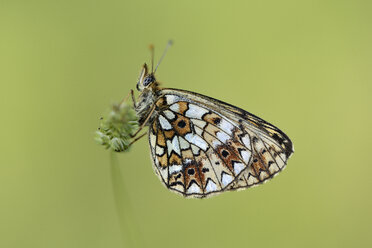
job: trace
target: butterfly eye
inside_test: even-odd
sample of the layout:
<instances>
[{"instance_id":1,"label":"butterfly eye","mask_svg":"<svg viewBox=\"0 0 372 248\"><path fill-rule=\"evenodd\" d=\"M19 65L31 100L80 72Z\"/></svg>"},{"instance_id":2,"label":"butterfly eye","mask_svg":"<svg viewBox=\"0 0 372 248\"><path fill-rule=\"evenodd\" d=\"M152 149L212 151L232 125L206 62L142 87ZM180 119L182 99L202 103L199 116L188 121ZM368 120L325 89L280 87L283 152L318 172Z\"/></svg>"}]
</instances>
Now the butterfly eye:
<instances>
[{"instance_id":1,"label":"butterfly eye","mask_svg":"<svg viewBox=\"0 0 372 248\"><path fill-rule=\"evenodd\" d=\"M155 79L153 75L150 75L148 76L144 79L143 84L145 87L149 85L150 84L155 81Z\"/></svg>"}]
</instances>

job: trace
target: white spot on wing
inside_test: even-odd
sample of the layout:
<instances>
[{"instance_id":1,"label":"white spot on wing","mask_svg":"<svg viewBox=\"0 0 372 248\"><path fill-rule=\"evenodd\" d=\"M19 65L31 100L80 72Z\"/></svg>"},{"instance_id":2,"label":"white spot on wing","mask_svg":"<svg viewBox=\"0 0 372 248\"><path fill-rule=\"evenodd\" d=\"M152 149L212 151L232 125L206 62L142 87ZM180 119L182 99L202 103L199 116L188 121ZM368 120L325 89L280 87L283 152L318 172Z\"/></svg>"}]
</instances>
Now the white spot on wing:
<instances>
[{"instance_id":1,"label":"white spot on wing","mask_svg":"<svg viewBox=\"0 0 372 248\"><path fill-rule=\"evenodd\" d=\"M182 165L171 165L169 168L169 174L177 173L178 172L182 170Z\"/></svg>"},{"instance_id":2,"label":"white spot on wing","mask_svg":"<svg viewBox=\"0 0 372 248\"><path fill-rule=\"evenodd\" d=\"M208 145L205 140L200 137L199 136L194 134L189 133L185 135L185 139L190 142L190 143L195 145L199 147L205 151L207 150L208 146Z\"/></svg>"},{"instance_id":3,"label":"white spot on wing","mask_svg":"<svg viewBox=\"0 0 372 248\"><path fill-rule=\"evenodd\" d=\"M245 167L246 166L242 163L238 162L234 162L234 163L233 165L235 174L238 175Z\"/></svg>"},{"instance_id":4,"label":"white spot on wing","mask_svg":"<svg viewBox=\"0 0 372 248\"><path fill-rule=\"evenodd\" d=\"M249 162L251 156L251 152L250 151L242 150L241 153L240 153L242 157L244 162L247 163Z\"/></svg>"},{"instance_id":5,"label":"white spot on wing","mask_svg":"<svg viewBox=\"0 0 372 248\"><path fill-rule=\"evenodd\" d=\"M160 167L158 167L159 169L160 174L162 178L166 181L167 181L168 175L168 170L166 166L166 168Z\"/></svg>"},{"instance_id":6,"label":"white spot on wing","mask_svg":"<svg viewBox=\"0 0 372 248\"><path fill-rule=\"evenodd\" d=\"M180 97L173 95L167 95L166 98L167 104L172 104L179 101L180 99Z\"/></svg>"},{"instance_id":7,"label":"white spot on wing","mask_svg":"<svg viewBox=\"0 0 372 248\"><path fill-rule=\"evenodd\" d=\"M167 110L165 110L164 113L167 118L171 120L175 118L175 114L171 111Z\"/></svg>"},{"instance_id":8,"label":"white spot on wing","mask_svg":"<svg viewBox=\"0 0 372 248\"><path fill-rule=\"evenodd\" d=\"M196 146L192 144L191 146L192 150L192 153L195 155L199 155L200 150L201 149Z\"/></svg>"},{"instance_id":9,"label":"white spot on wing","mask_svg":"<svg viewBox=\"0 0 372 248\"><path fill-rule=\"evenodd\" d=\"M192 160L193 159L186 158L185 161L185 165L187 165L191 164Z\"/></svg>"},{"instance_id":10,"label":"white spot on wing","mask_svg":"<svg viewBox=\"0 0 372 248\"><path fill-rule=\"evenodd\" d=\"M205 189L207 193L210 192L216 191L217 190L217 186L212 180L208 180L208 182Z\"/></svg>"},{"instance_id":11,"label":"white spot on wing","mask_svg":"<svg viewBox=\"0 0 372 248\"><path fill-rule=\"evenodd\" d=\"M202 136L203 130L201 128L197 127L195 127L195 131L197 135Z\"/></svg>"},{"instance_id":12,"label":"white spot on wing","mask_svg":"<svg viewBox=\"0 0 372 248\"><path fill-rule=\"evenodd\" d=\"M263 180L268 178L269 176L267 172L265 171L261 171L259 175L259 177L263 182Z\"/></svg>"},{"instance_id":13,"label":"white spot on wing","mask_svg":"<svg viewBox=\"0 0 372 248\"><path fill-rule=\"evenodd\" d=\"M170 155L171 151L174 150L174 152L178 154L178 155L182 155L180 153L180 148L178 138L178 136L175 136L172 141L168 140L167 139L168 155Z\"/></svg>"},{"instance_id":14,"label":"white spot on wing","mask_svg":"<svg viewBox=\"0 0 372 248\"><path fill-rule=\"evenodd\" d=\"M247 134L245 135L241 138L241 139L243 143L247 148L251 148L251 144L250 139L248 134Z\"/></svg>"},{"instance_id":15,"label":"white spot on wing","mask_svg":"<svg viewBox=\"0 0 372 248\"><path fill-rule=\"evenodd\" d=\"M189 104L189 109L186 111L185 116L190 118L201 119L201 118L205 113L210 112L207 109L199 107L199 106L193 104Z\"/></svg>"},{"instance_id":16,"label":"white spot on wing","mask_svg":"<svg viewBox=\"0 0 372 248\"><path fill-rule=\"evenodd\" d=\"M222 144L219 140L215 139L214 139L212 143L213 147L216 148Z\"/></svg>"},{"instance_id":17,"label":"white spot on wing","mask_svg":"<svg viewBox=\"0 0 372 248\"><path fill-rule=\"evenodd\" d=\"M221 182L222 180L222 184L223 186L227 186L231 181L232 183L233 178L232 176L225 173L223 173L222 175Z\"/></svg>"},{"instance_id":18,"label":"white spot on wing","mask_svg":"<svg viewBox=\"0 0 372 248\"><path fill-rule=\"evenodd\" d=\"M285 163L278 157L277 156L276 163L281 170L285 165Z\"/></svg>"},{"instance_id":19,"label":"white spot on wing","mask_svg":"<svg viewBox=\"0 0 372 248\"><path fill-rule=\"evenodd\" d=\"M286 155L283 153L279 153L280 158L284 161L288 160L286 159Z\"/></svg>"},{"instance_id":20,"label":"white spot on wing","mask_svg":"<svg viewBox=\"0 0 372 248\"><path fill-rule=\"evenodd\" d=\"M206 125L207 123L207 122L200 120L195 119L191 119L191 120L194 125L199 127L203 129Z\"/></svg>"},{"instance_id":21,"label":"white spot on wing","mask_svg":"<svg viewBox=\"0 0 372 248\"><path fill-rule=\"evenodd\" d=\"M219 132L217 132L217 137L222 143L226 143L228 139L229 141L230 137L231 136L229 136L225 133L221 131Z\"/></svg>"},{"instance_id":22,"label":"white spot on wing","mask_svg":"<svg viewBox=\"0 0 372 248\"><path fill-rule=\"evenodd\" d=\"M223 119L222 119L220 123L218 125L222 130L226 132L226 133L231 135L232 133L232 131L234 127L231 123Z\"/></svg>"},{"instance_id":23,"label":"white spot on wing","mask_svg":"<svg viewBox=\"0 0 372 248\"><path fill-rule=\"evenodd\" d=\"M252 185L258 182L258 181L255 177L250 174L249 174L247 182L248 182L248 185Z\"/></svg>"},{"instance_id":24,"label":"white spot on wing","mask_svg":"<svg viewBox=\"0 0 372 248\"><path fill-rule=\"evenodd\" d=\"M162 156L164 153L164 148L160 147L161 146L156 146L156 153L158 156Z\"/></svg>"},{"instance_id":25,"label":"white spot on wing","mask_svg":"<svg viewBox=\"0 0 372 248\"><path fill-rule=\"evenodd\" d=\"M179 105L180 104L176 103L174 104L169 107L172 111L177 112L179 112Z\"/></svg>"},{"instance_id":26,"label":"white spot on wing","mask_svg":"<svg viewBox=\"0 0 372 248\"><path fill-rule=\"evenodd\" d=\"M257 151L261 151L265 148L262 142L260 140L256 142L254 143L256 144L254 144L256 148Z\"/></svg>"},{"instance_id":27,"label":"white spot on wing","mask_svg":"<svg viewBox=\"0 0 372 248\"><path fill-rule=\"evenodd\" d=\"M273 174L277 172L278 170L279 172L278 166L274 163L272 163L268 168L271 174Z\"/></svg>"},{"instance_id":28,"label":"white spot on wing","mask_svg":"<svg viewBox=\"0 0 372 248\"><path fill-rule=\"evenodd\" d=\"M152 147L155 147L156 143L156 136L152 134L152 131L150 134L150 143Z\"/></svg>"},{"instance_id":29,"label":"white spot on wing","mask_svg":"<svg viewBox=\"0 0 372 248\"><path fill-rule=\"evenodd\" d=\"M188 142L180 136L179 138L180 148L183 149L188 149L190 147L190 143Z\"/></svg>"},{"instance_id":30,"label":"white spot on wing","mask_svg":"<svg viewBox=\"0 0 372 248\"><path fill-rule=\"evenodd\" d=\"M191 194L194 193L202 193L202 192L199 186L195 183L194 183L188 188L187 193Z\"/></svg>"},{"instance_id":31,"label":"white spot on wing","mask_svg":"<svg viewBox=\"0 0 372 248\"><path fill-rule=\"evenodd\" d=\"M161 115L159 115L159 121L161 126L163 130L171 130L172 128L171 124L168 122L166 118Z\"/></svg>"}]
</instances>

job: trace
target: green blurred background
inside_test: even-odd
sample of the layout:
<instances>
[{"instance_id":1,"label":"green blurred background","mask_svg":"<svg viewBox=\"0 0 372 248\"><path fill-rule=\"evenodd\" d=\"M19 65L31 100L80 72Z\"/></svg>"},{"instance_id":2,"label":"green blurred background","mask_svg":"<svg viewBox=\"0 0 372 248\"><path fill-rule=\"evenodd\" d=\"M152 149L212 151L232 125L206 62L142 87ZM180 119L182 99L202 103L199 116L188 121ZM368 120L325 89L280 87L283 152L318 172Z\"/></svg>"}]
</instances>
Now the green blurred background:
<instances>
[{"instance_id":1,"label":"green blurred background","mask_svg":"<svg viewBox=\"0 0 372 248\"><path fill-rule=\"evenodd\" d=\"M366 1L148 1L4 1L0 2L0 108L1 112L0 175L0 247L263 247L372 247L371 154L372 30L372 1ZM285 171L265 185L244 191L228 193L204 200L185 199L165 189L153 172L146 138L136 143L129 153L112 155L94 142L93 137L101 116L113 102L121 100L135 85L142 63L149 62L148 44L155 44L157 59L169 38L174 39L174 45L159 68L157 76L164 86L190 90L217 98L247 110L278 126L292 138L296 150Z\"/></svg>"}]
</instances>

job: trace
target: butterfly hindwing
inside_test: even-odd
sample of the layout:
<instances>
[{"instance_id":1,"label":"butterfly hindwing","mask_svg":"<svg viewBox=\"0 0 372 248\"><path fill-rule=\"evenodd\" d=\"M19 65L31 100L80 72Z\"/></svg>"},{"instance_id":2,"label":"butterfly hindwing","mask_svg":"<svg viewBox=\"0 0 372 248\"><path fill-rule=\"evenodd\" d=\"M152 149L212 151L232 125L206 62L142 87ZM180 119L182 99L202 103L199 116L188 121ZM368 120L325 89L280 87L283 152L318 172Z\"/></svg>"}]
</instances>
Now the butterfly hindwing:
<instances>
[{"instance_id":1,"label":"butterfly hindwing","mask_svg":"<svg viewBox=\"0 0 372 248\"><path fill-rule=\"evenodd\" d=\"M293 152L292 144L287 136L274 126L240 109L214 99L191 92L172 89L163 89L160 93L161 97L157 99L158 113L149 130L149 139L155 171L164 184L170 189L186 196L203 197L225 191L249 187L263 182L270 178L283 169L289 156Z\"/></svg>"}]
</instances>

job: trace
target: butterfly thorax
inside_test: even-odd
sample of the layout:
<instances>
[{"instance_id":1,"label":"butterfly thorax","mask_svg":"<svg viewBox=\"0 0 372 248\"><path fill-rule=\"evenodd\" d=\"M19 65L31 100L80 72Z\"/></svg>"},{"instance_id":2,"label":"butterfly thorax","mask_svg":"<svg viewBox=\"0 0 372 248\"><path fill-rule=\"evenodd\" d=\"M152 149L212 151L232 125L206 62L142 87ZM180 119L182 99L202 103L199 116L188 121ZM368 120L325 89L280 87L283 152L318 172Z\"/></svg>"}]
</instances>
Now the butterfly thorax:
<instances>
[{"instance_id":1,"label":"butterfly thorax","mask_svg":"<svg viewBox=\"0 0 372 248\"><path fill-rule=\"evenodd\" d=\"M148 122L146 123L152 123L152 120L157 116L157 112L155 111L151 112L157 98L157 92L159 92L159 90L157 86L153 87L152 87L144 89L139 96L136 105L135 110L139 119L139 123L140 125L145 121L147 117L151 114L151 116Z\"/></svg>"}]
</instances>

